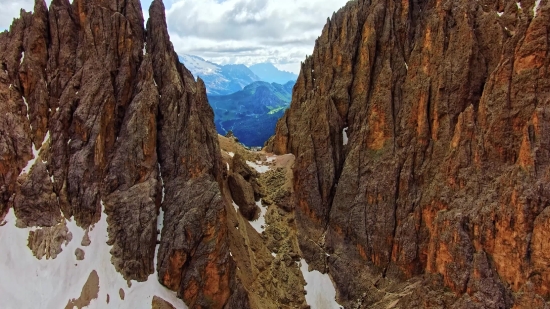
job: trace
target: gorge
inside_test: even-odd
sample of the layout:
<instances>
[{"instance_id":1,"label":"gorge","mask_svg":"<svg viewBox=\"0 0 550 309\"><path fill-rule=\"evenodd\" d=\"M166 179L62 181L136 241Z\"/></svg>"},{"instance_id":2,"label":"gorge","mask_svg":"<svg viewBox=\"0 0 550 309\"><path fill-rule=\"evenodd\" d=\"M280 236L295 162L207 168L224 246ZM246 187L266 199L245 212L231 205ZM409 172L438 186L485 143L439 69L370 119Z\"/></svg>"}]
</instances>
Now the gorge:
<instances>
[{"instance_id":1,"label":"gorge","mask_svg":"<svg viewBox=\"0 0 550 309\"><path fill-rule=\"evenodd\" d=\"M52 0L49 9L43 0L36 0L33 13L24 12L0 38L0 274L0 297L7 308L37 307L54 308L390 308L550 308L550 207L550 109L549 49L550 5L546 0L505 1L501 0L353 0L329 18L312 53L305 59L292 93L292 102L262 151L249 151L232 138L217 135L203 80L195 78L179 60L168 35L163 1L153 0L145 26L139 0Z\"/></svg>"}]
</instances>

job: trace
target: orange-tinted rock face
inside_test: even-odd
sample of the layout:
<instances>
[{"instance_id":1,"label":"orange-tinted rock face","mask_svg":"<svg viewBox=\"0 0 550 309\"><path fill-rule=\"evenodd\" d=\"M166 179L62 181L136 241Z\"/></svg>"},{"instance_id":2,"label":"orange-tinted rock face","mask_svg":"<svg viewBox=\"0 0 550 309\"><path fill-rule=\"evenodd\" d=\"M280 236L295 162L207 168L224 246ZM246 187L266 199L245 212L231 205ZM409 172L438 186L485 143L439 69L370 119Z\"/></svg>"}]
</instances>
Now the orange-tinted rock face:
<instances>
[{"instance_id":1,"label":"orange-tinted rock face","mask_svg":"<svg viewBox=\"0 0 550 309\"><path fill-rule=\"evenodd\" d=\"M439 274L445 286L455 293L455 308L489 308L543 306L550 284L546 260L549 249L543 244L548 226L545 213L550 197L548 155L550 77L546 68L549 63L547 37L550 14L547 3L542 1L534 14L535 1L521 1L521 9L515 2L487 1L360 1L349 3L331 18L317 41L314 52L303 64L290 108L277 126L277 132L270 145L274 151L291 152L296 156L294 171L298 226L302 234L301 245L308 259L315 260L320 251L333 252L350 265L357 265L355 259L368 258L363 264L387 277L402 279L424 274ZM354 279L355 266L345 267L346 262L329 258L328 266L338 287L342 304L350 304L372 285ZM349 142L344 146L341 131L347 127ZM312 244L325 243L323 248Z\"/></svg>"}]
</instances>

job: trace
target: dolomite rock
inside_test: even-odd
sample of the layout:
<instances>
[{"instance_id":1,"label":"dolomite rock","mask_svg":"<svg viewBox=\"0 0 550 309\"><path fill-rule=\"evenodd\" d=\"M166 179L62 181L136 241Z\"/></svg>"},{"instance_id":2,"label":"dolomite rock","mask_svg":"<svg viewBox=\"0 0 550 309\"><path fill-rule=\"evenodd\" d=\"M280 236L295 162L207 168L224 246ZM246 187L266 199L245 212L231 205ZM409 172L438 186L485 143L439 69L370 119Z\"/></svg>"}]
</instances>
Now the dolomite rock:
<instances>
[{"instance_id":1,"label":"dolomite rock","mask_svg":"<svg viewBox=\"0 0 550 309\"><path fill-rule=\"evenodd\" d=\"M249 220L254 219L259 211L258 207L255 203L254 198L254 192L251 185L238 173L232 173L228 178L228 183L231 195L235 203L239 206L239 210L243 215L243 216Z\"/></svg>"},{"instance_id":2,"label":"dolomite rock","mask_svg":"<svg viewBox=\"0 0 550 309\"><path fill-rule=\"evenodd\" d=\"M359 1L350 2L328 20L311 56L304 61L294 91L291 106L280 121L267 149L279 153L295 154L294 187L301 250L312 265L322 265L323 251L336 254L338 259L328 259L328 267L338 288L341 305L351 305L381 277L397 281L430 274L440 275L442 284L456 295L447 301L450 308L527 308L548 306L529 295L548 297L547 251L541 240L547 232L546 208L550 198L549 175L550 81L547 66L549 62L546 34L550 18L548 3L544 1L435 1ZM374 306L378 299L363 299L362 307ZM343 130L347 128L348 143L344 143ZM424 308L421 301L411 308ZM424 300L428 302L430 293L423 293Z\"/></svg>"},{"instance_id":3,"label":"dolomite rock","mask_svg":"<svg viewBox=\"0 0 550 309\"><path fill-rule=\"evenodd\" d=\"M165 190L165 196L162 206L165 213L159 249L157 266L160 282L174 291L192 308L223 308L231 295L231 279L229 275L234 266L230 261L227 239L226 215L220 187L222 175L221 155L213 120L213 112L207 101L204 83L199 79L196 83L190 72L179 62L168 35L165 16L165 9L162 1L154 0L149 11L150 17L147 23L147 51L152 55L153 67L153 74L159 93L158 153Z\"/></svg>"},{"instance_id":4,"label":"dolomite rock","mask_svg":"<svg viewBox=\"0 0 550 309\"><path fill-rule=\"evenodd\" d=\"M59 253L63 251L61 247L63 245L67 245L72 239L72 234L68 229L65 223L60 223L54 226L41 228L29 232L28 243L29 248L37 259L55 259Z\"/></svg>"},{"instance_id":5,"label":"dolomite rock","mask_svg":"<svg viewBox=\"0 0 550 309\"><path fill-rule=\"evenodd\" d=\"M43 0L36 0L33 13L23 12L9 30L0 34L0 132L0 219L13 207L20 227L34 226L55 228L65 218L72 218L85 230L91 229L104 211L107 216L109 240L113 266L128 280L145 281L157 267L160 283L177 292L190 308L223 308L229 301L246 303L246 294L232 295L241 285L229 276L235 266L228 253L224 203L220 193L221 158L211 110L202 81L195 81L190 72L180 63L169 40L162 1L153 1L146 32L140 0L116 2L101 0L52 0L49 10ZM55 255L57 246L45 247L41 228L29 238L29 244L40 254ZM159 222L162 226L157 266L153 264ZM161 206L165 214L164 218L158 217Z\"/></svg>"}]
</instances>

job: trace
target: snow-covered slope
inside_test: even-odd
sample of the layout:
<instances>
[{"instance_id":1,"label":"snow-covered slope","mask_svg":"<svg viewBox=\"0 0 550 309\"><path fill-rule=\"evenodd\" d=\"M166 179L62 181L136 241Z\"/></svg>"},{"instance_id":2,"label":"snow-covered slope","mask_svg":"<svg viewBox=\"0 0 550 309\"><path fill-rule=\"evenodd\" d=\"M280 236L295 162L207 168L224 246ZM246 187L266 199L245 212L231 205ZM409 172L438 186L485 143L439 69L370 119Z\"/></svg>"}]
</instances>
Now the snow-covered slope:
<instances>
[{"instance_id":1,"label":"snow-covered slope","mask_svg":"<svg viewBox=\"0 0 550 309\"><path fill-rule=\"evenodd\" d=\"M186 68L190 70L195 77L198 76L210 75L221 74L221 66L217 64L207 61L200 57L192 55L184 54L179 56L180 61L186 66Z\"/></svg>"},{"instance_id":2,"label":"snow-covered slope","mask_svg":"<svg viewBox=\"0 0 550 309\"><path fill-rule=\"evenodd\" d=\"M36 308L39 303L41 308L73 308L71 301L80 297L87 298L92 298L87 308L150 309L153 297L157 296L169 302L176 308L187 308L181 299L177 298L175 293L160 285L157 279L157 273L151 274L146 282L126 281L115 269L110 260L111 256L110 252L111 248L107 243L107 228L106 215L102 214L101 220L91 228L88 234L91 242L90 246L82 246L80 241L84 238L85 231L76 225L74 221L65 220L65 224L72 235L72 240L62 247L62 252L54 259L48 260L44 258L40 260L34 257L27 245L27 240L30 228L20 229L15 226L16 218L11 208L5 219L5 225L0 227L0 273L2 277L0 281L0 309ZM97 285L89 287L86 292L82 290L87 280L94 271L99 279L99 291L96 298L92 289L97 291ZM85 253L83 260L77 260L75 254L77 248L82 249Z\"/></svg>"},{"instance_id":3,"label":"snow-covered slope","mask_svg":"<svg viewBox=\"0 0 550 309\"><path fill-rule=\"evenodd\" d=\"M220 65L207 61L199 56L184 54L179 56L179 60L191 71L195 78L200 77L205 82L207 94L212 95L224 95L233 93L241 90L246 86L261 79L248 68L244 65L233 64L231 65Z\"/></svg>"}]
</instances>

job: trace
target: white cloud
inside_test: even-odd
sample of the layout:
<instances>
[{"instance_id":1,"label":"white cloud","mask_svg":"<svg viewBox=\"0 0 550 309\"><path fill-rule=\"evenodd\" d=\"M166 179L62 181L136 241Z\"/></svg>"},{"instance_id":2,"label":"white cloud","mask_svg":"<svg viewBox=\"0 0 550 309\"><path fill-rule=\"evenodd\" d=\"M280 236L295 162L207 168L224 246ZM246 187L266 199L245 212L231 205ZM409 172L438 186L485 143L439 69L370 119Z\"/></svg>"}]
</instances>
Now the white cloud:
<instances>
[{"instance_id":1,"label":"white cloud","mask_svg":"<svg viewBox=\"0 0 550 309\"><path fill-rule=\"evenodd\" d=\"M0 0L0 8L2 8L2 17L0 17L0 29L9 29L12 22L14 18L19 17L19 13L21 12L21 9L25 9L26 12L31 11L34 6L34 1L30 0L11 1L5 0Z\"/></svg>"},{"instance_id":2,"label":"white cloud","mask_svg":"<svg viewBox=\"0 0 550 309\"><path fill-rule=\"evenodd\" d=\"M0 11L2 15L0 19L0 32L3 29L9 29L10 26L14 18L19 18L21 9L25 9L28 12L33 10L34 4L34 0L20 0L16 1L8 0L0 0ZM49 5L52 0L48 0L45 2Z\"/></svg>"},{"instance_id":3,"label":"white cloud","mask_svg":"<svg viewBox=\"0 0 550 309\"><path fill-rule=\"evenodd\" d=\"M345 4L348 0L165 0L169 31L177 52L197 55L219 64L236 63L251 64L268 61L284 69L295 72L299 72L299 63L304 60L306 54L311 54L315 40L319 36L327 18ZM0 19L0 30L9 28L13 18L18 17L21 7L30 12L33 8L34 0L0 0L0 11L3 15ZM152 0L141 0L145 18L149 17L147 12Z\"/></svg>"},{"instance_id":4,"label":"white cloud","mask_svg":"<svg viewBox=\"0 0 550 309\"><path fill-rule=\"evenodd\" d=\"M346 0L226 0L180 0L174 2L171 8L167 10L168 26L173 43L178 53L184 53L195 54L213 62L224 64L229 63L237 63L252 64L267 61L272 62L281 68L295 72L300 71L299 63L304 60L306 54L311 54L315 40L319 36L327 18L345 4Z\"/></svg>"}]
</instances>

